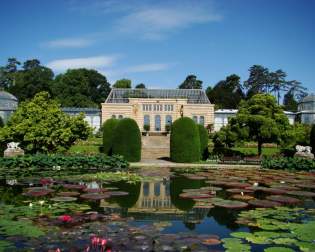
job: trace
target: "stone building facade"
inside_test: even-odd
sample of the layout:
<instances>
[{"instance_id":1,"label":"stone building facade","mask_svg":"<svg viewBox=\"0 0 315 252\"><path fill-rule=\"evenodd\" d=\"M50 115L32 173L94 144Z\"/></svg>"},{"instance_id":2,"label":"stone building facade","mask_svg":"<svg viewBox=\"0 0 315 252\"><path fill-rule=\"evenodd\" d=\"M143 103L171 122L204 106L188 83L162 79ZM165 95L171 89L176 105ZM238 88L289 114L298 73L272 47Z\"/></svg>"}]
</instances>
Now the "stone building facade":
<instances>
[{"instance_id":1,"label":"stone building facade","mask_svg":"<svg viewBox=\"0 0 315 252\"><path fill-rule=\"evenodd\" d=\"M195 89L175 89L171 90L161 89L113 89L104 103L102 103L102 123L111 118L121 119L126 117L134 119L137 123L141 131L144 131L144 125L150 126L150 132L163 132L167 131L167 126L177 119L183 116L192 118L194 121L207 127L213 126L214 122L214 105L211 104L204 91Z\"/></svg>"}]
</instances>

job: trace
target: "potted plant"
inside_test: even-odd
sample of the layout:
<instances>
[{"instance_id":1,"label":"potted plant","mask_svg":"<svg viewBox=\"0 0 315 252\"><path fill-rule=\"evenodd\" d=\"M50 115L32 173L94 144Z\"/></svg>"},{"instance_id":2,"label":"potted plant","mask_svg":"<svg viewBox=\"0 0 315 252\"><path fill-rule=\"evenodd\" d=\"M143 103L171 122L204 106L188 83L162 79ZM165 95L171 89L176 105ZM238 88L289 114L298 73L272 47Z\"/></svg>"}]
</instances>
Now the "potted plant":
<instances>
[{"instance_id":1,"label":"potted plant","mask_svg":"<svg viewBox=\"0 0 315 252\"><path fill-rule=\"evenodd\" d=\"M144 125L144 129L146 133L147 136L148 134L148 133L150 130L150 125Z\"/></svg>"}]
</instances>

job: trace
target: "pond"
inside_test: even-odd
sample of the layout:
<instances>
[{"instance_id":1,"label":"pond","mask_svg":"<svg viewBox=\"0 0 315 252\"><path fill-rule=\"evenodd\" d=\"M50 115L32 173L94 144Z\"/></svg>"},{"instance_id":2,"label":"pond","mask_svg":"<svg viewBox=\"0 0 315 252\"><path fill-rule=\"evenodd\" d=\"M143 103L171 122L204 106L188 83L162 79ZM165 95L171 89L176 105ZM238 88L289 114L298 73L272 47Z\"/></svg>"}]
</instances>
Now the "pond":
<instances>
[{"instance_id":1,"label":"pond","mask_svg":"<svg viewBox=\"0 0 315 252\"><path fill-rule=\"evenodd\" d=\"M274 251L315 251L315 174L302 172L296 173L282 171L262 170L222 169L218 170L197 170L193 173L175 171L166 177L145 177L140 181L86 181L76 178L59 179L41 178L32 178L16 180L2 180L0 186L0 251L112 251Z\"/></svg>"}]
</instances>

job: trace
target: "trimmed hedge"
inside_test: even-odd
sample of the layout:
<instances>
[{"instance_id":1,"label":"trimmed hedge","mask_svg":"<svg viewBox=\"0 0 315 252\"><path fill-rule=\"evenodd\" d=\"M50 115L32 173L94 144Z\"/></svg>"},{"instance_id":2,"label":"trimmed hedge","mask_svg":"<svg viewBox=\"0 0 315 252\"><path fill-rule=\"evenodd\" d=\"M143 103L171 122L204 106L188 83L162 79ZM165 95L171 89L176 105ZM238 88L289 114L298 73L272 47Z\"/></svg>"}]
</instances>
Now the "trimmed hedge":
<instances>
[{"instance_id":1,"label":"trimmed hedge","mask_svg":"<svg viewBox=\"0 0 315 252\"><path fill-rule=\"evenodd\" d=\"M116 119L115 118L111 118L111 119L106 120L102 127L103 137L103 147L102 152L106 154L107 155L112 155L113 139L114 131L119 121Z\"/></svg>"},{"instance_id":2,"label":"trimmed hedge","mask_svg":"<svg viewBox=\"0 0 315 252\"><path fill-rule=\"evenodd\" d=\"M16 178L34 176L56 176L73 175L87 173L93 171L113 171L128 168L129 164L122 156L114 156L110 157L105 155L85 156L74 156L52 155L26 155L24 156L0 158L0 178L11 177Z\"/></svg>"},{"instance_id":3,"label":"trimmed hedge","mask_svg":"<svg viewBox=\"0 0 315 252\"><path fill-rule=\"evenodd\" d=\"M172 161L182 163L187 163L196 162L200 160L200 146L199 131L197 126L195 122L191 119L187 117L183 117L178 119L173 123L171 128L170 145L170 156Z\"/></svg>"},{"instance_id":4,"label":"trimmed hedge","mask_svg":"<svg viewBox=\"0 0 315 252\"><path fill-rule=\"evenodd\" d=\"M312 151L315 155L315 124L313 124L312 127L310 134L310 146L312 147Z\"/></svg>"},{"instance_id":5,"label":"trimmed hedge","mask_svg":"<svg viewBox=\"0 0 315 252\"><path fill-rule=\"evenodd\" d=\"M264 157L261 164L261 167L266 169L287 170L301 170L306 171L315 170L315 161L313 160L306 159L302 158L282 157L277 158L273 157Z\"/></svg>"},{"instance_id":6,"label":"trimmed hedge","mask_svg":"<svg viewBox=\"0 0 315 252\"><path fill-rule=\"evenodd\" d=\"M206 129L203 125L199 124L198 125L199 134L200 144L200 152L202 161L207 159L209 155L208 146L208 142L209 138L208 133Z\"/></svg>"},{"instance_id":7,"label":"trimmed hedge","mask_svg":"<svg viewBox=\"0 0 315 252\"><path fill-rule=\"evenodd\" d=\"M132 162L137 162L141 160L141 133L136 121L130 118L124 118L119 121L115 129L113 137L113 154L123 155L127 161Z\"/></svg>"}]
</instances>

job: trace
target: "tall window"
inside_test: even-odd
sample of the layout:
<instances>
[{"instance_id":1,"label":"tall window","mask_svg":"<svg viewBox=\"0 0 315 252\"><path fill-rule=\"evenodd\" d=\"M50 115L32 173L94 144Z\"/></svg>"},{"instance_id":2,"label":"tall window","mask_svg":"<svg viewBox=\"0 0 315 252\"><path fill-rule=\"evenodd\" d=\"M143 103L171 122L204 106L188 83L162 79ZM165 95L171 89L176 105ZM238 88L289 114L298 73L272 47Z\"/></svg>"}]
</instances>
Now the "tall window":
<instances>
[{"instance_id":1,"label":"tall window","mask_svg":"<svg viewBox=\"0 0 315 252\"><path fill-rule=\"evenodd\" d=\"M118 118L119 119L123 119L123 115L119 115Z\"/></svg>"},{"instance_id":2,"label":"tall window","mask_svg":"<svg viewBox=\"0 0 315 252\"><path fill-rule=\"evenodd\" d=\"M156 115L155 118L155 131L161 131L161 119L160 115Z\"/></svg>"},{"instance_id":3,"label":"tall window","mask_svg":"<svg viewBox=\"0 0 315 252\"><path fill-rule=\"evenodd\" d=\"M198 123L198 116L193 116L193 119L195 123Z\"/></svg>"},{"instance_id":4,"label":"tall window","mask_svg":"<svg viewBox=\"0 0 315 252\"><path fill-rule=\"evenodd\" d=\"M116 115L112 115L112 118L116 119Z\"/></svg>"},{"instance_id":5,"label":"tall window","mask_svg":"<svg viewBox=\"0 0 315 252\"><path fill-rule=\"evenodd\" d=\"M165 120L165 125L171 125L172 123L172 116L170 115L166 115Z\"/></svg>"},{"instance_id":6,"label":"tall window","mask_svg":"<svg viewBox=\"0 0 315 252\"><path fill-rule=\"evenodd\" d=\"M199 119L199 124L204 126L205 121L204 116L200 116Z\"/></svg>"},{"instance_id":7,"label":"tall window","mask_svg":"<svg viewBox=\"0 0 315 252\"><path fill-rule=\"evenodd\" d=\"M150 116L148 115L144 115L144 125L146 125L150 126Z\"/></svg>"}]
</instances>

